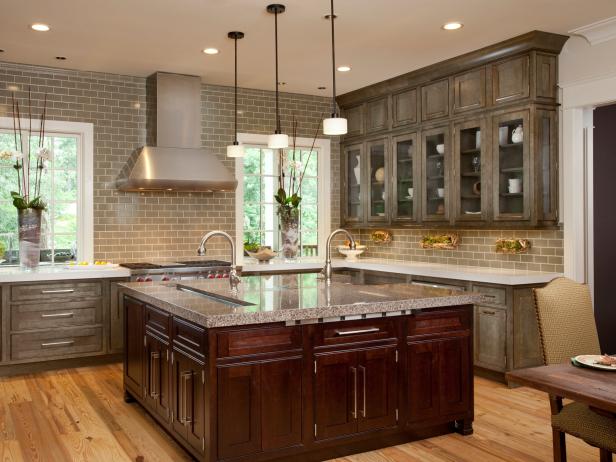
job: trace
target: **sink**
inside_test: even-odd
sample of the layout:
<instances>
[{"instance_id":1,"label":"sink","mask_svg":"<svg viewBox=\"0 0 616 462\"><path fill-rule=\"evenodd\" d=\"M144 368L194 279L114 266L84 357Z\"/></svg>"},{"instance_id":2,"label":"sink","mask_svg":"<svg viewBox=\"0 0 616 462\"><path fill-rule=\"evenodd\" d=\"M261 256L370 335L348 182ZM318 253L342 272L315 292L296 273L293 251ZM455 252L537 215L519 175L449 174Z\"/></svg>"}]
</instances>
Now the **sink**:
<instances>
[{"instance_id":1,"label":"sink","mask_svg":"<svg viewBox=\"0 0 616 462\"><path fill-rule=\"evenodd\" d=\"M176 289L180 291L190 293L213 301L232 307L250 306L254 306L254 304L237 299L209 292L189 286L181 284L176 284Z\"/></svg>"}]
</instances>

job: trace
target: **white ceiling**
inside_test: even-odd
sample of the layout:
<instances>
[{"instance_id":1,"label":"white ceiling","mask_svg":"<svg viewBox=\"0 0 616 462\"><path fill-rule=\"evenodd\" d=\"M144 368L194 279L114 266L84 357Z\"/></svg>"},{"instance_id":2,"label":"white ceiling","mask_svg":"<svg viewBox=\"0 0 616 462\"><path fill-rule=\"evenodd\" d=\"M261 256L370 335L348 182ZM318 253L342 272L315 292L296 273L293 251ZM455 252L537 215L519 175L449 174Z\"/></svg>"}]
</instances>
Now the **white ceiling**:
<instances>
[{"instance_id":1,"label":"white ceiling","mask_svg":"<svg viewBox=\"0 0 616 462\"><path fill-rule=\"evenodd\" d=\"M229 85L233 84L233 43L226 35L231 30L241 30L247 35L239 44L240 87L273 89L273 16L265 12L266 0L0 0L0 50L0 60L5 61L142 76L158 70L199 75L208 83ZM352 71L344 74L338 73L338 93L343 93L536 29L564 34L569 30L616 14L616 0L336 0L337 63L352 65ZM331 86L329 22L322 18L329 10L329 0L286 0L287 12L279 17L280 81L288 82L283 91L329 96ZM440 25L451 20L461 21L465 28L452 32L443 31ZM51 24L52 30L46 33L34 32L27 27L35 21ZM209 57L200 51L206 47L220 48L220 54ZM66 61L55 60L58 55L68 57ZM326 91L317 90L320 85L328 86Z\"/></svg>"}]
</instances>

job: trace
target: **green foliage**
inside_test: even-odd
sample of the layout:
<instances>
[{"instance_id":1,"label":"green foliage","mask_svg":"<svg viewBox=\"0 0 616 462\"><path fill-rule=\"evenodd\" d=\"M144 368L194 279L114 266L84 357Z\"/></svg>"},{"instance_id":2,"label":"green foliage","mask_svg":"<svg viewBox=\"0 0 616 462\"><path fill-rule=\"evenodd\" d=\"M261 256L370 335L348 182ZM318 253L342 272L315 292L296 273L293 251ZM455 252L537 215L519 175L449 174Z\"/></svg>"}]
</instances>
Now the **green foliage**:
<instances>
[{"instance_id":1,"label":"green foliage","mask_svg":"<svg viewBox=\"0 0 616 462\"><path fill-rule=\"evenodd\" d=\"M286 192L283 188L279 188L277 193L274 197L279 204L283 206L289 206L294 208L298 208L300 203L302 199L296 192L291 195L287 196Z\"/></svg>"},{"instance_id":2,"label":"green foliage","mask_svg":"<svg viewBox=\"0 0 616 462\"><path fill-rule=\"evenodd\" d=\"M18 192L12 191L10 194L13 200L13 205L18 209L22 210L30 208L34 209L45 210L46 206L45 202L38 196L29 201L28 201L21 195Z\"/></svg>"},{"instance_id":3,"label":"green foliage","mask_svg":"<svg viewBox=\"0 0 616 462\"><path fill-rule=\"evenodd\" d=\"M4 257L6 250L6 246L1 240L0 243L0 259L1 261Z\"/></svg>"},{"instance_id":4,"label":"green foliage","mask_svg":"<svg viewBox=\"0 0 616 462\"><path fill-rule=\"evenodd\" d=\"M257 252L261 246L260 243L248 241L244 242L244 250L251 252Z\"/></svg>"}]
</instances>

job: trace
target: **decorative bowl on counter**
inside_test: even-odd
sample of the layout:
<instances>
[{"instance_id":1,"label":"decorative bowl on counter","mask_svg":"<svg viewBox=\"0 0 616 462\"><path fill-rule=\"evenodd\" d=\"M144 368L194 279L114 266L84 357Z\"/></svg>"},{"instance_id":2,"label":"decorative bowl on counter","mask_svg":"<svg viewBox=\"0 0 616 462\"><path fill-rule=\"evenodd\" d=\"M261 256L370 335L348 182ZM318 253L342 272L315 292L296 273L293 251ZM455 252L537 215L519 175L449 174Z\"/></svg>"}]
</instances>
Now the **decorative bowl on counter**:
<instances>
[{"instance_id":1,"label":"decorative bowl on counter","mask_svg":"<svg viewBox=\"0 0 616 462\"><path fill-rule=\"evenodd\" d=\"M357 261L359 256L365 251L366 247L365 245L356 245L356 249L351 249L347 246L342 245L338 246L338 250L341 254L345 256L347 261Z\"/></svg>"},{"instance_id":2,"label":"decorative bowl on counter","mask_svg":"<svg viewBox=\"0 0 616 462\"><path fill-rule=\"evenodd\" d=\"M261 262L265 262L270 260L278 255L278 252L274 251L268 247L262 247L255 251L250 251L246 250L246 253L251 257L256 259Z\"/></svg>"}]
</instances>

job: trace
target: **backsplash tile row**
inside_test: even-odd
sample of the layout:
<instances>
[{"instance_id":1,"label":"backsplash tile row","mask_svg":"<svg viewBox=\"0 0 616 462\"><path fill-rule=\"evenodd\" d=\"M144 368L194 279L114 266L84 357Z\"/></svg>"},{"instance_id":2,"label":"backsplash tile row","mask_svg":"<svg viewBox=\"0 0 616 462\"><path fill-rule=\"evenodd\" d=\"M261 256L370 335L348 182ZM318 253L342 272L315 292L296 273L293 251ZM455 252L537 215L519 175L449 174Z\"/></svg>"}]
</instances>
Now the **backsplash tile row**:
<instances>
[{"instance_id":1,"label":"backsplash tile row","mask_svg":"<svg viewBox=\"0 0 616 462\"><path fill-rule=\"evenodd\" d=\"M460 238L459 248L452 250L421 249L420 245L421 239L427 234L444 234L446 230L416 229L392 229L392 241L387 244L377 244L370 240L371 230L365 229L353 233L368 248L362 256L396 260L450 264L536 271L563 272L563 232L559 230L453 230ZM495 241L501 238L523 238L531 241L531 247L528 253L516 255L495 253Z\"/></svg>"},{"instance_id":2,"label":"backsplash tile row","mask_svg":"<svg viewBox=\"0 0 616 462\"><path fill-rule=\"evenodd\" d=\"M0 116L11 117L10 87L19 87L17 95L23 105L30 85L34 105L37 111L42 107L44 94L48 94L48 119L93 123L94 127L94 258L115 261L129 261L193 257L201 235L207 230L221 229L235 235L234 193L190 193L156 192L130 193L118 191L115 186L116 178L133 150L146 143L146 103L144 78L93 72L76 71L0 62ZM234 160L225 158L226 147L233 138L233 87L201 85L202 145L213 152L234 172ZM291 119L294 114L298 123L298 136L311 138L329 108L330 100L323 97L282 93L279 98L283 129L290 133ZM238 127L239 132L269 134L274 128L274 93L268 91L240 89L238 95L239 114ZM330 217L333 224L339 223L339 189L340 167L338 138L332 138L331 163L332 208ZM225 242L220 240L208 247L209 255L216 258L228 255Z\"/></svg>"}]
</instances>

